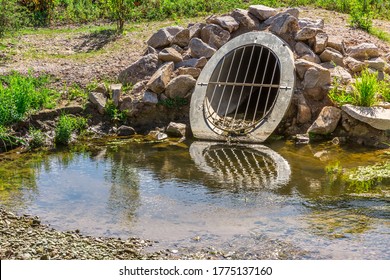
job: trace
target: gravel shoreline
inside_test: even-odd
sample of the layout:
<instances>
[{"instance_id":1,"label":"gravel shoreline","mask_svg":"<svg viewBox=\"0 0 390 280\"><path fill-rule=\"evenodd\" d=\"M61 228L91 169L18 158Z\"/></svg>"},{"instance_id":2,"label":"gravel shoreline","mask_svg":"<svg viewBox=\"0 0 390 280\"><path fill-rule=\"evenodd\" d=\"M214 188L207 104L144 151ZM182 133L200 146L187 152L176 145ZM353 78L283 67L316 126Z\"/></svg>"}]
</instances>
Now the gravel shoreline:
<instances>
[{"instance_id":1,"label":"gravel shoreline","mask_svg":"<svg viewBox=\"0 0 390 280\"><path fill-rule=\"evenodd\" d=\"M31 260L47 260L52 259L59 260L82 259L111 260L119 260L124 259L129 260L154 259L153 255L146 255L141 252L146 246L151 246L153 242L136 238L130 238L126 240L122 240L117 238L99 238L88 236L84 236L76 231L60 232L41 224L39 217L26 215L19 216L0 208L0 259Z\"/></svg>"}]
</instances>

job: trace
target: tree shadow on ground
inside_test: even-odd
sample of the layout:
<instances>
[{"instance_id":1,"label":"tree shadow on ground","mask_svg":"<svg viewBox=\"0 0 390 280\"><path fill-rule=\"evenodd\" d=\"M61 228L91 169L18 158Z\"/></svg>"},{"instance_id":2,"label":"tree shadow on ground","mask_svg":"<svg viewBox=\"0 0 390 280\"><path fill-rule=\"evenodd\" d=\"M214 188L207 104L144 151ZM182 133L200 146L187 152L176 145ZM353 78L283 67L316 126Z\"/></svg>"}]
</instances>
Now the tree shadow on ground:
<instances>
[{"instance_id":1,"label":"tree shadow on ground","mask_svg":"<svg viewBox=\"0 0 390 280\"><path fill-rule=\"evenodd\" d=\"M115 30L105 29L107 30L102 30L91 32L93 33L83 35L78 38L82 41L80 43L73 48L75 52L90 52L99 50L109 43L115 41L118 37L118 35Z\"/></svg>"}]
</instances>

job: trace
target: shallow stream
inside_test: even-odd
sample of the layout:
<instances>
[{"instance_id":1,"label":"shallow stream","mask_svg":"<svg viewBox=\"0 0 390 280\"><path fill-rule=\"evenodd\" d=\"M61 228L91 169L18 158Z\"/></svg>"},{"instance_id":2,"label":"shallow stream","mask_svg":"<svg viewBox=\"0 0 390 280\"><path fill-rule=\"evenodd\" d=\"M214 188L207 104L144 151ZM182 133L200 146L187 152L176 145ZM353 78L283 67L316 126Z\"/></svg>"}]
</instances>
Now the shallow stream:
<instances>
[{"instance_id":1,"label":"shallow stream","mask_svg":"<svg viewBox=\"0 0 390 280\"><path fill-rule=\"evenodd\" d=\"M359 147L342 148L331 144L297 146L291 143L278 141L265 145L227 145L203 142L173 143L139 143L133 140L114 140L107 143L91 143L68 150L49 152L29 153L21 155L5 154L0 157L0 205L11 211L41 216L42 221L59 230L79 230L84 235L121 237L135 236L158 241L151 250L170 248L191 252L204 248L240 253L249 258L255 255L265 258L334 259L390 259L390 185L388 179L367 191L358 190L342 182L332 179L332 174L326 171L330 166L339 165L345 170L389 160L389 150L374 151Z\"/></svg>"}]
</instances>

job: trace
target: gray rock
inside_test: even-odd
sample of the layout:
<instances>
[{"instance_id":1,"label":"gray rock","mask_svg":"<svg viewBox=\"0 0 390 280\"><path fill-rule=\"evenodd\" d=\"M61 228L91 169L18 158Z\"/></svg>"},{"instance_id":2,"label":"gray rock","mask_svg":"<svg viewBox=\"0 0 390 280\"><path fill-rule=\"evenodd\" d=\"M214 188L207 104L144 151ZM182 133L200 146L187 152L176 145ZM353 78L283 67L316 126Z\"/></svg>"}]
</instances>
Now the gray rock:
<instances>
[{"instance_id":1,"label":"gray rock","mask_svg":"<svg viewBox=\"0 0 390 280\"><path fill-rule=\"evenodd\" d=\"M124 125L120 126L117 130L117 135L120 136L130 136L136 134L135 130L134 129L134 128Z\"/></svg>"},{"instance_id":2,"label":"gray rock","mask_svg":"<svg viewBox=\"0 0 390 280\"><path fill-rule=\"evenodd\" d=\"M349 105L350 104L342 106L342 110L352 117L364 123L368 124L374 128L380 130L390 130L390 109L379 107L364 107Z\"/></svg>"},{"instance_id":3,"label":"gray rock","mask_svg":"<svg viewBox=\"0 0 390 280\"><path fill-rule=\"evenodd\" d=\"M302 58L308 61L310 61L316 63L320 63L321 61L319 57L313 52L309 46L302 42L298 42L295 46L295 50L297 55Z\"/></svg>"},{"instance_id":4,"label":"gray rock","mask_svg":"<svg viewBox=\"0 0 390 280\"><path fill-rule=\"evenodd\" d=\"M136 104L130 96L125 96L122 101L119 108L121 112L126 112L126 115L130 117L135 115L137 112Z\"/></svg>"},{"instance_id":5,"label":"gray rock","mask_svg":"<svg viewBox=\"0 0 390 280\"><path fill-rule=\"evenodd\" d=\"M312 67L307 70L304 76L303 84L304 88L304 93L310 98L314 100L319 101L323 99L328 91L331 83L331 78L329 70L320 66L318 67Z\"/></svg>"},{"instance_id":6,"label":"gray rock","mask_svg":"<svg viewBox=\"0 0 390 280\"><path fill-rule=\"evenodd\" d=\"M139 80L144 80L151 77L158 68L158 59L157 55L153 54L148 55L144 56L137 61L132 64L126 69L122 71L119 75L119 81L123 84L136 84Z\"/></svg>"},{"instance_id":7,"label":"gray rock","mask_svg":"<svg viewBox=\"0 0 390 280\"><path fill-rule=\"evenodd\" d=\"M299 19L299 26L300 28L309 27L313 28L324 29L324 20L322 19L315 20L307 18L301 18L303 19Z\"/></svg>"},{"instance_id":8,"label":"gray rock","mask_svg":"<svg viewBox=\"0 0 390 280\"><path fill-rule=\"evenodd\" d=\"M143 92L146 88L146 86L148 82L148 80L143 80L138 82L133 86L133 87L130 94L132 96L138 95Z\"/></svg>"},{"instance_id":9,"label":"gray rock","mask_svg":"<svg viewBox=\"0 0 390 280\"><path fill-rule=\"evenodd\" d=\"M148 46L144 54L144 55L153 54L158 55L158 51L154 48L152 46Z\"/></svg>"},{"instance_id":10,"label":"gray rock","mask_svg":"<svg viewBox=\"0 0 390 280\"><path fill-rule=\"evenodd\" d=\"M186 135L186 124L180 123L170 122L166 129L166 133L171 137L182 137Z\"/></svg>"},{"instance_id":11,"label":"gray rock","mask_svg":"<svg viewBox=\"0 0 390 280\"><path fill-rule=\"evenodd\" d=\"M303 124L308 123L311 119L312 117L311 110L307 103L305 99L302 95L299 95L298 103L297 110L298 108L297 117L297 121L299 124Z\"/></svg>"},{"instance_id":12,"label":"gray rock","mask_svg":"<svg viewBox=\"0 0 390 280\"><path fill-rule=\"evenodd\" d=\"M184 60L181 62L175 64L175 68L186 67L203 68L206 64L207 63L207 59L204 57L200 57L202 58L194 58L186 60Z\"/></svg>"},{"instance_id":13,"label":"gray rock","mask_svg":"<svg viewBox=\"0 0 390 280\"><path fill-rule=\"evenodd\" d=\"M332 48L338 51L342 54L345 54L344 43L343 39L341 37L337 36L335 36L329 35L328 38L327 46Z\"/></svg>"},{"instance_id":14,"label":"gray rock","mask_svg":"<svg viewBox=\"0 0 390 280\"><path fill-rule=\"evenodd\" d=\"M285 11L283 12L286 13L287 13L297 18L298 19L299 17L299 13L300 15L299 9L295 8L289 8Z\"/></svg>"},{"instance_id":15,"label":"gray rock","mask_svg":"<svg viewBox=\"0 0 390 280\"><path fill-rule=\"evenodd\" d=\"M342 54L335 50L331 48L327 47L320 55L320 58L322 62L332 62L340 66L344 66L344 58Z\"/></svg>"},{"instance_id":16,"label":"gray rock","mask_svg":"<svg viewBox=\"0 0 390 280\"><path fill-rule=\"evenodd\" d=\"M207 24L201 23L195 23L197 24L190 25L188 28L190 32L189 37L189 39L191 39L195 37L200 38L201 36L201 31L205 26Z\"/></svg>"},{"instance_id":17,"label":"gray rock","mask_svg":"<svg viewBox=\"0 0 390 280\"><path fill-rule=\"evenodd\" d=\"M111 94L114 105L118 107L120 99L121 99L122 89L122 84L111 84L110 87Z\"/></svg>"},{"instance_id":18,"label":"gray rock","mask_svg":"<svg viewBox=\"0 0 390 280\"><path fill-rule=\"evenodd\" d=\"M171 61L175 62L179 62L183 60L183 58L181 54L173 48L171 47L163 49L158 55L158 58L162 61L167 62Z\"/></svg>"},{"instance_id":19,"label":"gray rock","mask_svg":"<svg viewBox=\"0 0 390 280\"><path fill-rule=\"evenodd\" d=\"M98 92L90 92L89 95L89 101L94 104L97 108L99 113L103 115L105 111L105 107L107 100L106 96L102 93Z\"/></svg>"},{"instance_id":20,"label":"gray rock","mask_svg":"<svg viewBox=\"0 0 390 280\"><path fill-rule=\"evenodd\" d=\"M188 44L190 40L190 30L187 28L179 32L172 38L171 43L174 44L175 44L181 47L186 47Z\"/></svg>"},{"instance_id":21,"label":"gray rock","mask_svg":"<svg viewBox=\"0 0 390 280\"><path fill-rule=\"evenodd\" d=\"M207 24L201 31L201 40L209 45L213 48L218 49L230 40L230 33L219 26L215 24Z\"/></svg>"},{"instance_id":22,"label":"gray rock","mask_svg":"<svg viewBox=\"0 0 390 280\"><path fill-rule=\"evenodd\" d=\"M150 104L154 105L158 103L158 97L156 93L149 91L145 91L142 99L142 102L146 104Z\"/></svg>"},{"instance_id":23,"label":"gray rock","mask_svg":"<svg viewBox=\"0 0 390 280\"><path fill-rule=\"evenodd\" d=\"M162 28L152 35L147 42L148 45L154 48L159 48L168 46L171 44L172 36L168 31L167 28Z\"/></svg>"},{"instance_id":24,"label":"gray rock","mask_svg":"<svg viewBox=\"0 0 390 280\"><path fill-rule=\"evenodd\" d=\"M299 41L303 41L314 38L319 31L320 31L320 29L306 26L307 27L305 27L298 31L295 37L295 40Z\"/></svg>"},{"instance_id":25,"label":"gray rock","mask_svg":"<svg viewBox=\"0 0 390 280\"><path fill-rule=\"evenodd\" d=\"M318 134L325 135L332 133L336 128L340 120L341 116L341 110L335 107L329 106L325 106L321 111L318 117L314 122L309 128L307 132L308 133Z\"/></svg>"},{"instance_id":26,"label":"gray rock","mask_svg":"<svg viewBox=\"0 0 390 280\"><path fill-rule=\"evenodd\" d=\"M192 67L180 67L177 71L178 75L190 75L196 79L197 78L198 78L201 72L201 69Z\"/></svg>"},{"instance_id":27,"label":"gray rock","mask_svg":"<svg viewBox=\"0 0 390 280\"><path fill-rule=\"evenodd\" d=\"M227 16L213 16L209 17L206 21L207 23L216 24L220 26L224 29L231 33L235 31L239 28L239 23L231 16L225 15Z\"/></svg>"},{"instance_id":28,"label":"gray rock","mask_svg":"<svg viewBox=\"0 0 390 280\"><path fill-rule=\"evenodd\" d=\"M327 46L328 40L328 36L327 34L323 32L318 32L320 33L317 33L314 39L313 48L314 52L317 54L319 54L323 52Z\"/></svg>"},{"instance_id":29,"label":"gray rock","mask_svg":"<svg viewBox=\"0 0 390 280\"><path fill-rule=\"evenodd\" d=\"M196 81L192 76L188 75L181 75L171 80L169 84L167 86L165 93L166 96L170 98L185 98L195 86L196 82Z\"/></svg>"},{"instance_id":30,"label":"gray rock","mask_svg":"<svg viewBox=\"0 0 390 280\"><path fill-rule=\"evenodd\" d=\"M250 6L249 7L249 13L253 14L255 16L261 21L267 20L269 18L276 15L277 13L277 11L273 8L262 5L252 5Z\"/></svg>"},{"instance_id":31,"label":"gray rock","mask_svg":"<svg viewBox=\"0 0 390 280\"><path fill-rule=\"evenodd\" d=\"M260 24L258 19L247 11L248 10L239 9L235 9L231 12L231 16L239 23L240 28L242 28L247 32L258 29L259 25Z\"/></svg>"},{"instance_id":32,"label":"gray rock","mask_svg":"<svg viewBox=\"0 0 390 280\"><path fill-rule=\"evenodd\" d=\"M379 57L375 58L373 58L369 60L365 61L365 64L369 66L367 67L380 71L384 71L384 70L386 66L386 61Z\"/></svg>"},{"instance_id":33,"label":"gray rock","mask_svg":"<svg viewBox=\"0 0 390 280\"><path fill-rule=\"evenodd\" d=\"M326 69L318 64L302 59L297 59L295 62L295 66L297 74L300 79L303 79L305 74L308 69L314 67L314 68L318 68L321 71L326 70Z\"/></svg>"},{"instance_id":34,"label":"gray rock","mask_svg":"<svg viewBox=\"0 0 390 280\"><path fill-rule=\"evenodd\" d=\"M269 30L276 35L280 37L290 44L291 45L295 44L294 38L296 33L299 29L298 22L297 18L289 14L282 14L282 15L275 18L270 26Z\"/></svg>"},{"instance_id":35,"label":"gray rock","mask_svg":"<svg viewBox=\"0 0 390 280\"><path fill-rule=\"evenodd\" d=\"M348 57L344 58L344 64L353 72L351 73L356 73L362 71L366 66L367 65L363 62L357 60L351 57Z\"/></svg>"},{"instance_id":36,"label":"gray rock","mask_svg":"<svg viewBox=\"0 0 390 280\"><path fill-rule=\"evenodd\" d=\"M207 44L202 41L201 39L197 38L192 38L189 44L189 48L192 56L196 58L204 57L209 58L215 54L216 50Z\"/></svg>"},{"instance_id":37,"label":"gray rock","mask_svg":"<svg viewBox=\"0 0 390 280\"><path fill-rule=\"evenodd\" d=\"M174 68L174 64L173 62L169 62L160 67L151 78L147 84L146 87L152 91L156 93L161 93L163 92L170 81L171 80L171 76L173 72Z\"/></svg>"},{"instance_id":38,"label":"gray rock","mask_svg":"<svg viewBox=\"0 0 390 280\"><path fill-rule=\"evenodd\" d=\"M350 47L348 50L348 55L356 59L367 59L379 57L379 49L375 44L371 43L363 43L356 46Z\"/></svg>"}]
</instances>

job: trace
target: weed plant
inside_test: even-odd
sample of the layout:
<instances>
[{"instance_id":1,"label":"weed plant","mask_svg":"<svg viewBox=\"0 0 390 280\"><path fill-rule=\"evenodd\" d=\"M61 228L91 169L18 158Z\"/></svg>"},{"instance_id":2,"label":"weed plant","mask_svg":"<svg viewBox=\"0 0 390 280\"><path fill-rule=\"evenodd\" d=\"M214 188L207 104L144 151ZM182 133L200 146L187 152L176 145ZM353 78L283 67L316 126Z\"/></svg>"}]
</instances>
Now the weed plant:
<instances>
[{"instance_id":1,"label":"weed plant","mask_svg":"<svg viewBox=\"0 0 390 280\"><path fill-rule=\"evenodd\" d=\"M348 93L347 92L345 86L340 83L340 79L338 77L334 77L333 81L332 82L332 86L328 94L328 96L332 102L336 105L340 106L353 103L353 97Z\"/></svg>"},{"instance_id":2,"label":"weed plant","mask_svg":"<svg viewBox=\"0 0 390 280\"><path fill-rule=\"evenodd\" d=\"M379 92L384 102L390 102L390 77L389 80L384 80L380 82L379 87Z\"/></svg>"},{"instance_id":3,"label":"weed plant","mask_svg":"<svg viewBox=\"0 0 390 280\"><path fill-rule=\"evenodd\" d=\"M178 97L174 98L168 98L164 100L160 100L158 103L160 105L162 105L168 108L173 109L181 108L182 107L188 105L188 100L185 98Z\"/></svg>"},{"instance_id":4,"label":"weed plant","mask_svg":"<svg viewBox=\"0 0 390 280\"><path fill-rule=\"evenodd\" d=\"M127 116L125 111L120 111L115 105L112 100L108 100L105 107L105 113L109 116L112 121L117 122L122 122L126 120Z\"/></svg>"},{"instance_id":5,"label":"weed plant","mask_svg":"<svg viewBox=\"0 0 390 280\"><path fill-rule=\"evenodd\" d=\"M87 126L87 121L85 118L81 117L76 117L68 115L61 115L59 119L59 121L55 130L55 143L61 145L68 145L71 139L72 134L75 133L79 133L83 131Z\"/></svg>"},{"instance_id":6,"label":"weed plant","mask_svg":"<svg viewBox=\"0 0 390 280\"><path fill-rule=\"evenodd\" d=\"M29 133L30 139L29 143L29 147L33 149L36 148L42 147L44 144L45 140L45 136L41 130L31 127L30 126Z\"/></svg>"},{"instance_id":7,"label":"weed plant","mask_svg":"<svg viewBox=\"0 0 390 280\"><path fill-rule=\"evenodd\" d=\"M7 125L21 120L26 117L26 115L32 111L44 108L53 108L58 97L54 92L46 87L49 80L48 76L41 76L37 78L33 76L31 72L26 76L24 76L14 71L11 75L0 77L0 125Z\"/></svg>"}]
</instances>

